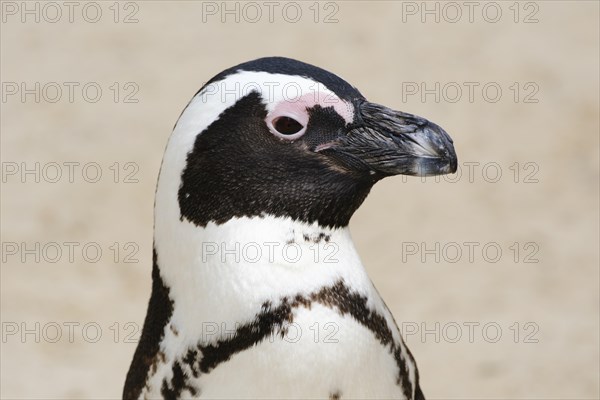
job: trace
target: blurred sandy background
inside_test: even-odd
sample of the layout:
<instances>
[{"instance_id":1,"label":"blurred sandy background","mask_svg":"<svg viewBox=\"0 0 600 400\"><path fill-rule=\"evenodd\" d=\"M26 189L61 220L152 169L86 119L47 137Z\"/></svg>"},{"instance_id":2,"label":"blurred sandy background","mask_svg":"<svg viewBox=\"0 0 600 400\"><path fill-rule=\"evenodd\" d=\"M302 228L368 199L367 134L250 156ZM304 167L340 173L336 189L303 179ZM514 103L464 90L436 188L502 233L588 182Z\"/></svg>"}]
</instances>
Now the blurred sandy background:
<instances>
[{"instance_id":1,"label":"blurred sandy background","mask_svg":"<svg viewBox=\"0 0 600 400\"><path fill-rule=\"evenodd\" d=\"M154 193L163 148L181 110L203 82L230 65L267 55L284 55L325 67L357 86L370 100L429 118L444 127L454 138L463 174L454 182L395 177L378 184L350 224L356 244L375 283L405 331L405 337L420 366L424 394L432 399L599 399L599 254L598 250L599 46L599 3L594 1L549 1L522 3L498 2L503 16L494 24L495 10L479 2L469 23L468 8L461 5L462 18L451 24L457 12L430 1L426 7L440 10L439 24L422 10L422 2L375 2L299 3L303 15L294 24L295 12L280 2L269 23L268 8L259 1L263 16L255 23L255 10L240 8L239 23L232 14L221 17L219 1L208 6L194 1L118 3L98 2L103 17L95 24L82 18L85 3L78 3L70 23L67 8L61 5L62 19L52 24L57 12L39 3L40 21L20 10L24 3L2 2L1 53L1 151L3 170L1 205L2 262L1 273L1 398L119 398L149 297ZM83 180L81 166L96 162L104 174L96 184ZM432 88L440 81L439 99L410 94L412 83ZM37 162L47 175L9 175L15 165L33 168ZM28 89L41 82L39 103L31 93L20 100L23 81ZM92 81L103 90L97 103L92 87L84 98L81 88ZM65 162L80 162L71 184ZM493 87L484 95L481 88L489 82L503 91L497 102ZM61 180L51 184L55 171L53 161L63 166ZM64 92L57 102L52 88L51 81L61 86ZM22 250L40 245L40 260ZM77 82L71 103L65 82ZM102 248L102 258L92 263L94 246ZM478 242L471 260L465 242ZM465 82L477 82L471 100ZM434 250L437 242L439 262L421 246ZM76 242L71 260L65 242ZM94 19L95 7L86 9L86 18ZM454 86L453 81L464 91L457 100ZM476 163L470 178L465 163ZM423 327L439 334L421 336ZM497 262L492 262L498 247L503 251ZM137 183L123 182L130 172ZM134 263L123 262L130 252ZM88 259L81 252L87 243Z\"/></svg>"}]
</instances>

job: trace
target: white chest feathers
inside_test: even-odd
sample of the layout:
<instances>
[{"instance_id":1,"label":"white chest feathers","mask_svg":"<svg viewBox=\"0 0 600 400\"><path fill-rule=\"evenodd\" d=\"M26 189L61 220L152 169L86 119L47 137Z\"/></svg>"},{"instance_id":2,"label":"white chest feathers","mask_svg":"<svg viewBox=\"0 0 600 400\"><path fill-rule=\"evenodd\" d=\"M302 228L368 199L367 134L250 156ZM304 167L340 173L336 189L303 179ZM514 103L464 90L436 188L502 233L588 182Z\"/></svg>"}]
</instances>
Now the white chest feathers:
<instances>
[{"instance_id":1,"label":"white chest feathers","mask_svg":"<svg viewBox=\"0 0 600 400\"><path fill-rule=\"evenodd\" d=\"M359 259L347 229L328 229L283 218L265 217L233 219L221 225L210 224L202 229L181 220L168 229L158 229L155 239L156 263L171 305L170 314L162 330L157 353L153 359L140 397L190 398L413 398L417 389L417 374L414 360L404 345L392 316L370 281Z\"/></svg>"}]
</instances>

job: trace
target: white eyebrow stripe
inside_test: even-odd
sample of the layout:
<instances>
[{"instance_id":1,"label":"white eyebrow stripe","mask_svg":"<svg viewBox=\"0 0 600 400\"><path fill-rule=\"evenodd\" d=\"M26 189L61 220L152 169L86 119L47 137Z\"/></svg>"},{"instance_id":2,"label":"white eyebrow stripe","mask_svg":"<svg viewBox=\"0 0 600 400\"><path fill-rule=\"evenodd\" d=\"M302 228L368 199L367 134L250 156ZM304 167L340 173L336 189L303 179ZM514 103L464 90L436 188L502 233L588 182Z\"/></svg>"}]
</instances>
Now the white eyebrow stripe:
<instances>
[{"instance_id":1,"label":"white eyebrow stripe","mask_svg":"<svg viewBox=\"0 0 600 400\"><path fill-rule=\"evenodd\" d=\"M283 101L291 102L304 101L311 107L319 103L322 107L333 107L346 123L351 123L354 118L354 106L349 102L341 99L332 91L323 84L302 76L240 70L240 71L230 75L221 80L209 84L200 92L196 96L201 103L207 104L216 100L222 104L233 104L253 91L258 92L261 96L263 103L266 107L268 112L272 112L279 103Z\"/></svg>"}]
</instances>

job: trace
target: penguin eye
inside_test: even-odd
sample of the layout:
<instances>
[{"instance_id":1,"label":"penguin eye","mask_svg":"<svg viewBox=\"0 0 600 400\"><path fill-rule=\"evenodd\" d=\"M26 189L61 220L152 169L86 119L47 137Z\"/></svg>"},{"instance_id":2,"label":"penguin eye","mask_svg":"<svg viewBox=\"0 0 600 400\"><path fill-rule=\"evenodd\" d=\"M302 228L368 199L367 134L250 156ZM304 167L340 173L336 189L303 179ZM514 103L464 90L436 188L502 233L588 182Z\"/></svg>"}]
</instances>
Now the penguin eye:
<instances>
[{"instance_id":1,"label":"penguin eye","mask_svg":"<svg viewBox=\"0 0 600 400\"><path fill-rule=\"evenodd\" d=\"M298 103L282 102L277 105L273 111L268 114L265 121L267 126L272 134L280 139L289 141L293 141L305 134L309 120L309 116L305 105L299 102Z\"/></svg>"},{"instance_id":2,"label":"penguin eye","mask_svg":"<svg viewBox=\"0 0 600 400\"><path fill-rule=\"evenodd\" d=\"M273 119L272 124L275 130L282 135L288 136L293 135L301 131L305 127L301 123L290 117L284 116Z\"/></svg>"}]
</instances>

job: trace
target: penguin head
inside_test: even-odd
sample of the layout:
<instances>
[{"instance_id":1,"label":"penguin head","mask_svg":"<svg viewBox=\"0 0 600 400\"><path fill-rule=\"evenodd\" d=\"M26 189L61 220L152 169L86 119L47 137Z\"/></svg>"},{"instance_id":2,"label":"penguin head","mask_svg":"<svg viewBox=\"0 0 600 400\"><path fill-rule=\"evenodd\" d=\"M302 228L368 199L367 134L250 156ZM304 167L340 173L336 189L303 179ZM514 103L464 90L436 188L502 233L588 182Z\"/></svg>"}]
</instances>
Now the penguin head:
<instances>
[{"instance_id":1,"label":"penguin head","mask_svg":"<svg viewBox=\"0 0 600 400\"><path fill-rule=\"evenodd\" d=\"M186 220L197 226L205 226L209 223L221 224L232 218L272 215L330 227L345 227L375 183L385 177L398 174L426 176L456 172L457 160L451 139L443 129L423 118L391 109L368 101L356 88L337 76L320 68L288 58L270 57L247 62L221 72L199 90L181 114L167 146L157 189L157 204L162 196L177 204L171 211L182 221Z\"/></svg>"}]
</instances>

